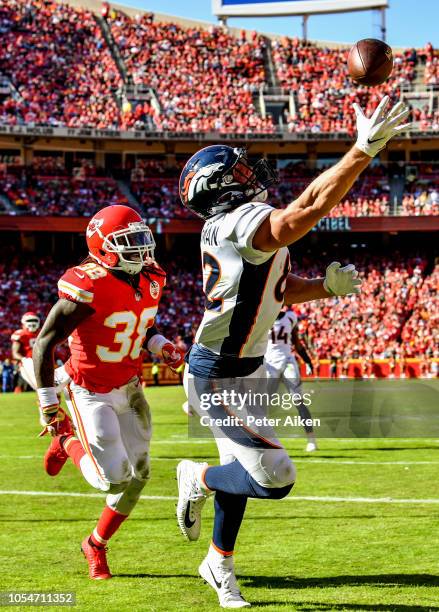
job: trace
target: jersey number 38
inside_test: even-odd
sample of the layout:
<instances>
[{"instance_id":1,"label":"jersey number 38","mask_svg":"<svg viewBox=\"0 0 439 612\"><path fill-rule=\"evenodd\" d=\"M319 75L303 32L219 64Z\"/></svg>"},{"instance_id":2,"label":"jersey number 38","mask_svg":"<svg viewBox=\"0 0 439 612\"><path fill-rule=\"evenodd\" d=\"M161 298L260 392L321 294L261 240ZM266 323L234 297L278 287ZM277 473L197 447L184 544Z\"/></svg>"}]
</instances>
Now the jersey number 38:
<instances>
[{"instance_id":1,"label":"jersey number 38","mask_svg":"<svg viewBox=\"0 0 439 612\"><path fill-rule=\"evenodd\" d=\"M123 326L121 329L115 332L113 342L120 345L117 350L113 350L106 346L99 345L95 348L100 361L114 363L120 362L129 355L130 358L134 360L138 359L144 342L147 329L153 325L155 315L157 311L157 306L143 309L139 317L133 311L128 311L116 312L110 315L104 320L104 326L115 329L119 326Z\"/></svg>"}]
</instances>

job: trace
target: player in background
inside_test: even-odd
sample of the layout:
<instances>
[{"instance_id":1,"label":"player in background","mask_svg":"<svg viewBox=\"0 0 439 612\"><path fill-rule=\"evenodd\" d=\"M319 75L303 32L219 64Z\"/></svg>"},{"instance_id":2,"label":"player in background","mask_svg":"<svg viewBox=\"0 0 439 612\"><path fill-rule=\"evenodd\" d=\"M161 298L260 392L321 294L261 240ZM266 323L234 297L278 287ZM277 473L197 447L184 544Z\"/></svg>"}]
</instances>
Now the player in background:
<instances>
[{"instance_id":1,"label":"player in background","mask_svg":"<svg viewBox=\"0 0 439 612\"><path fill-rule=\"evenodd\" d=\"M71 356L64 367L72 380L64 394L78 435L58 435L54 437L45 457L45 467L48 475L56 476L70 457L90 485L107 493L106 505L92 534L84 539L81 546L89 565L90 578L98 580L112 578L106 559L106 544L134 508L149 477L149 447L151 435L151 416L139 379L143 350L162 356L166 364L175 368L183 362L182 354L153 326L166 275L154 260L155 243L151 231L136 211L126 206L115 205L102 209L89 222L86 233L89 256L83 263L67 270L58 282L59 299L50 312L35 345L33 353L40 405L48 425L55 427L59 404L53 384L53 351L69 335Z\"/></svg>"},{"instance_id":2,"label":"player in background","mask_svg":"<svg viewBox=\"0 0 439 612\"><path fill-rule=\"evenodd\" d=\"M30 311L23 314L21 321L21 328L16 330L11 336L11 349L12 359L18 363L20 376L24 380L26 384L35 389L35 382L33 374L32 355L32 350L40 328L40 319L36 313Z\"/></svg>"},{"instance_id":3,"label":"player in background","mask_svg":"<svg viewBox=\"0 0 439 612\"><path fill-rule=\"evenodd\" d=\"M11 351L13 359L17 361L19 365L19 373L21 377L32 389L36 390L37 388L32 357L32 352L40 327L40 318L33 312L26 312L21 319L22 328L14 332L11 337L12 342ZM54 384L58 395L69 382L70 378L65 371L64 366L60 366L55 369L54 378ZM60 408L58 415L58 420L57 429L66 433L72 431L71 422L64 410ZM40 421L43 429L40 435L47 433L53 433L53 427L46 424L45 419L41 412L39 405Z\"/></svg>"},{"instance_id":4,"label":"player in background","mask_svg":"<svg viewBox=\"0 0 439 612\"><path fill-rule=\"evenodd\" d=\"M278 210L267 204L267 189L278 178L264 159L250 165L245 150L221 145L208 147L196 153L186 164L180 177L180 196L183 204L205 220L201 235L201 249L206 310L188 357L188 367L185 372L189 403L200 415L228 416L230 407L202 400L202 394L211 398L218 388L232 389L236 383L248 384L248 378L259 379L266 377L263 362L267 341L267 335L284 303L291 304L328 297L327 286L335 296L354 293L356 289L353 272L343 273L340 267L324 279L302 279L290 273L290 257L288 247L306 234L338 204L373 158L391 138L408 126L401 125L409 112L401 102L389 110L387 95L368 119L356 104L358 138L356 143L335 165L318 176L297 199L284 209ZM229 609L250 606L241 595L234 571L233 552L248 498L279 499L289 494L295 481L295 467L275 433L262 437L243 425L227 429L212 423L212 428L220 456L221 465L212 466L187 460L180 462L177 468L179 495L176 514L181 531L190 540L199 539L202 509L208 495L215 493L215 512L212 545L199 568L199 573L216 592L221 606Z\"/></svg>"},{"instance_id":5,"label":"player in background","mask_svg":"<svg viewBox=\"0 0 439 612\"><path fill-rule=\"evenodd\" d=\"M297 316L286 304L281 310L268 335L268 343L264 361L267 374L270 382L268 388L270 394L276 393L282 382L291 396L298 395L303 396L300 373L300 369L295 356L292 352L292 346L305 363L307 375L313 375L313 367L311 359L304 344L301 340L298 333L298 321ZM307 452L317 451L317 445L312 425L304 425L305 430L308 440L306 447ZM299 414L302 419L312 419L311 414L308 408L303 401L296 405Z\"/></svg>"}]
</instances>

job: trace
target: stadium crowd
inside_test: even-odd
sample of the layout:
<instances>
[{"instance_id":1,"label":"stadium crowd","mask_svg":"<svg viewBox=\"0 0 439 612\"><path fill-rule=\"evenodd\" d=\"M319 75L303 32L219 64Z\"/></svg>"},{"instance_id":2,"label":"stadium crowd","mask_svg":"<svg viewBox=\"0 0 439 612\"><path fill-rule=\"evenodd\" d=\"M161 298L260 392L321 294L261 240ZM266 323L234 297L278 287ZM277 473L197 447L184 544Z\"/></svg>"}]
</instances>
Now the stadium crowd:
<instances>
[{"instance_id":1,"label":"stadium crowd","mask_svg":"<svg viewBox=\"0 0 439 612\"><path fill-rule=\"evenodd\" d=\"M424 52L425 67L424 80L425 85L439 85L439 51L435 49L431 43L427 43Z\"/></svg>"},{"instance_id":2,"label":"stadium crowd","mask_svg":"<svg viewBox=\"0 0 439 612\"><path fill-rule=\"evenodd\" d=\"M126 199L119 191L116 183L113 179L88 177L79 175L75 177L53 177L35 174L32 169L24 169L18 174L7 174L0 178L0 195L4 195L15 207L16 213L40 216L91 216L98 210L106 205L127 203Z\"/></svg>"},{"instance_id":3,"label":"stadium crowd","mask_svg":"<svg viewBox=\"0 0 439 612\"><path fill-rule=\"evenodd\" d=\"M263 118L254 107L253 95L265 81L264 56L264 39L255 32L248 39L244 30L239 38L232 36L223 27L195 28L184 28L177 24L155 22L152 14L139 15L133 19L122 13L116 12L110 22L112 34L120 50L123 60L135 83L154 88L158 96L162 111L152 115L157 128L166 131L238 131L271 132L274 128L271 117ZM136 117L126 119L131 123Z\"/></svg>"},{"instance_id":4,"label":"stadium crowd","mask_svg":"<svg viewBox=\"0 0 439 612\"><path fill-rule=\"evenodd\" d=\"M405 323L401 336L403 349L407 355L412 356L424 354L428 357L439 357L439 313L437 295L439 287L439 264L437 264L432 273L424 281L418 292L417 298L409 318Z\"/></svg>"},{"instance_id":5,"label":"stadium crowd","mask_svg":"<svg viewBox=\"0 0 439 612\"><path fill-rule=\"evenodd\" d=\"M395 252L392 257L374 256L355 257L355 263L363 281L361 293L357 296L338 297L319 303L317 308L311 303L299 305L295 307L299 315L301 333L305 335L313 350L318 359L330 358L334 355L345 358L387 358L406 355L406 344L402 339L407 319L416 308L425 284L430 282L430 275L424 276L428 261L419 257L405 257ZM437 332L433 326L434 316L426 324L426 335L433 338L436 333L436 344L438 339ZM413 351L409 356L423 357L424 349L418 345L418 351ZM309 263L312 271L310 276L316 276L324 272ZM437 312L437 304L433 308L433 312Z\"/></svg>"},{"instance_id":6,"label":"stadium crowd","mask_svg":"<svg viewBox=\"0 0 439 612\"><path fill-rule=\"evenodd\" d=\"M20 319L25 311L34 311L44 318L56 298L56 289L57 283L63 268L49 257L40 257L27 254L19 254L16 250L9 248L2 248L0 260L0 319L1 323L0 346L0 353L3 358L10 357L10 335L21 326Z\"/></svg>"},{"instance_id":7,"label":"stadium crowd","mask_svg":"<svg viewBox=\"0 0 439 612\"><path fill-rule=\"evenodd\" d=\"M189 132L209 131L271 133L277 128L268 112L264 118L256 100L261 88L267 87L266 56L271 54L277 79L281 87L294 93L297 108L293 114L286 113L284 122L290 132L353 132L355 125L351 102L358 101L369 113L383 93L398 95L402 86L411 86L417 69L424 70L424 81L427 86L437 85L439 76L439 55L430 43L422 50L408 49L395 55L394 68L391 76L379 89L354 86L348 75L346 66L347 50L320 46L295 38L268 39L257 33L242 31L235 36L224 27L186 27L176 22L158 22L151 12L133 17L112 9L103 13L126 71L123 78L95 16L87 10L46 0L10 0L0 4L0 31L2 35L0 54L3 81L9 85L9 93L0 96L0 125L39 125L117 129L150 129ZM428 107L414 110L414 116L422 129L439 129L439 111ZM150 89L147 99L129 100L123 95L124 81Z\"/></svg>"},{"instance_id":8,"label":"stadium crowd","mask_svg":"<svg viewBox=\"0 0 439 612\"><path fill-rule=\"evenodd\" d=\"M427 188L421 187L417 187L411 191L413 192L404 195L402 200L401 215L412 216L432 215L436 216L439 215L439 193L436 187Z\"/></svg>"},{"instance_id":9,"label":"stadium crowd","mask_svg":"<svg viewBox=\"0 0 439 612\"><path fill-rule=\"evenodd\" d=\"M279 82L282 87L295 93L297 104L295 116L286 113L286 123L290 132L347 132L352 135L355 130L355 117L352 107L352 102L358 102L365 110L366 114L373 110L384 93L394 96L399 95L401 85L409 85L415 77L416 51L408 48L403 54L395 54L393 72L387 81L379 87L369 87L353 86L347 70L347 61L348 49L338 49L321 47L299 39L284 38L272 41L272 52Z\"/></svg>"},{"instance_id":10,"label":"stadium crowd","mask_svg":"<svg viewBox=\"0 0 439 612\"><path fill-rule=\"evenodd\" d=\"M16 214L28 214L42 216L89 216L104 205L127 202L127 197L121 193L115 180L105 176L105 171L95 167L90 159L78 159L74 168L68 171L59 157L36 157L32 165L26 166L0 164L0 194L8 199ZM406 181L406 187L400 206L389 201L390 188L387 170L382 165L374 167L364 173L340 205L330 213L332 217L346 217L402 215L410 216L439 215L439 175L434 164L418 164L419 176ZM178 193L178 182L179 164L170 168L158 160L140 159L131 171L126 170L126 178L130 177L129 186L138 203L139 210L146 219L160 218L166 220L194 218L191 212L182 207ZM312 171L306 168L304 164L281 168L281 183L270 190L270 198L274 205L282 207L289 204L323 168Z\"/></svg>"},{"instance_id":11,"label":"stadium crowd","mask_svg":"<svg viewBox=\"0 0 439 612\"><path fill-rule=\"evenodd\" d=\"M119 126L119 111L113 93L123 82L98 25L91 12L47 0L9 0L0 4L0 29L2 40L0 47L0 60L2 76L8 78L11 84L11 92L0 101L0 124L16 124L106 128Z\"/></svg>"}]
</instances>

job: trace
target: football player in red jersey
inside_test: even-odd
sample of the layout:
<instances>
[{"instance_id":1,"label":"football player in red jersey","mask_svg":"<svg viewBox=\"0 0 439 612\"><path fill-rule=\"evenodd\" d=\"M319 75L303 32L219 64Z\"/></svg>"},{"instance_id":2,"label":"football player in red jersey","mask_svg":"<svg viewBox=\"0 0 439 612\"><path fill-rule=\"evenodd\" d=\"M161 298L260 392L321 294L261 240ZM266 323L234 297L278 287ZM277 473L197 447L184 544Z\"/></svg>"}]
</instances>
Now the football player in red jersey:
<instances>
[{"instance_id":1,"label":"football player in red jersey","mask_svg":"<svg viewBox=\"0 0 439 612\"><path fill-rule=\"evenodd\" d=\"M57 475L69 456L92 486L107 493L106 505L94 531L82 541L82 550L88 561L90 577L94 579L112 578L106 559L106 544L135 506L149 477L149 444L151 436L151 416L138 376L141 366L143 348L161 356L170 367L178 368L184 359L182 353L155 329L154 321L166 275L154 260L155 243L151 231L135 210L126 206L114 205L102 209L89 222L86 234L89 258L80 265L68 269L58 282L59 299L52 309L35 344L33 356L40 404L49 425L54 424L59 407L53 384L53 349L69 335L71 356L64 366L71 379L65 394L77 434L55 436L45 456L45 466L48 474Z\"/></svg>"},{"instance_id":2,"label":"football player in red jersey","mask_svg":"<svg viewBox=\"0 0 439 612\"><path fill-rule=\"evenodd\" d=\"M33 389L36 390L37 386L32 358L32 351L40 326L40 318L33 312L28 311L24 314L21 320L22 328L14 332L11 337L12 343L12 356L19 364L19 370L21 378ZM70 379L65 370L64 366L60 366L55 369L54 376L54 382L57 393L60 393ZM70 418L66 414L63 409L60 409L58 414L57 423L57 429L63 433L69 433L72 431ZM44 428L40 435L47 433L52 433L53 427L47 426L43 415L40 408L40 422Z\"/></svg>"},{"instance_id":3,"label":"football player in red jersey","mask_svg":"<svg viewBox=\"0 0 439 612\"><path fill-rule=\"evenodd\" d=\"M32 358L32 349L40 327L40 320L36 313L29 311L24 314L21 319L22 327L14 332L11 336L12 345L11 348L12 358L19 363L19 371L22 379L30 386L35 388L31 358Z\"/></svg>"}]
</instances>

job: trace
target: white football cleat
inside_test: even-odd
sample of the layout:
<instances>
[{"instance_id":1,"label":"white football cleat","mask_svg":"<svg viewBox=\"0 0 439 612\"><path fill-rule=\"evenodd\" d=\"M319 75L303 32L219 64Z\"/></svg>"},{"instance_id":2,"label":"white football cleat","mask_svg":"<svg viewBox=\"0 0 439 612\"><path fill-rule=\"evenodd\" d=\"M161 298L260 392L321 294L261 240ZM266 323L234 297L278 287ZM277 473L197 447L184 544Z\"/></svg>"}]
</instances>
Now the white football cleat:
<instances>
[{"instance_id":1,"label":"white football cleat","mask_svg":"<svg viewBox=\"0 0 439 612\"><path fill-rule=\"evenodd\" d=\"M222 557L220 561L215 562L209 553L199 567L199 575L216 591L221 608L242 608L252 606L242 596L235 576L234 569L233 556L227 557Z\"/></svg>"},{"instance_id":2,"label":"white football cleat","mask_svg":"<svg viewBox=\"0 0 439 612\"><path fill-rule=\"evenodd\" d=\"M201 512L208 496L200 485L201 475L208 463L199 463L188 460L182 460L177 467L177 477L179 494L176 513L179 526L184 536L190 541L194 541L199 538L201 527Z\"/></svg>"},{"instance_id":3,"label":"white football cleat","mask_svg":"<svg viewBox=\"0 0 439 612\"><path fill-rule=\"evenodd\" d=\"M194 413L192 409L189 405L189 403L190 402L186 401L182 404L182 410L189 416L193 416Z\"/></svg>"},{"instance_id":4,"label":"white football cleat","mask_svg":"<svg viewBox=\"0 0 439 612\"><path fill-rule=\"evenodd\" d=\"M318 450L318 448L316 440L314 436L313 435L309 435L308 440L308 442L305 449L306 452L313 452L317 450Z\"/></svg>"}]
</instances>

